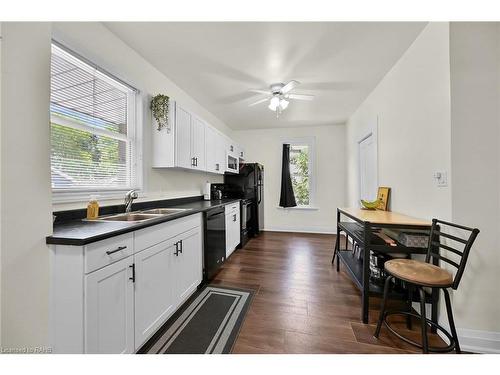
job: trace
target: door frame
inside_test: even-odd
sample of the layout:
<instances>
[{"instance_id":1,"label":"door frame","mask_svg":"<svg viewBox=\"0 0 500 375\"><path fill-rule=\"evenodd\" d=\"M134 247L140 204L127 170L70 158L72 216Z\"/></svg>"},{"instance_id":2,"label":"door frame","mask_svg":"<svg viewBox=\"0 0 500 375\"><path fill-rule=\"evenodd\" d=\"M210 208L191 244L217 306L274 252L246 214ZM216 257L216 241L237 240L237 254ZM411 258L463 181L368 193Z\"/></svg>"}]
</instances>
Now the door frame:
<instances>
[{"instance_id":1,"label":"door frame","mask_svg":"<svg viewBox=\"0 0 500 375\"><path fill-rule=\"evenodd\" d=\"M379 179L378 146L378 115L375 120L369 124L366 131L362 133L363 135L358 138L357 145L357 167L358 171L357 175L358 183L358 189L357 196L358 204L361 197L361 167L360 163L361 161L360 148L360 144L364 141L370 137L373 137L373 141L375 145L376 165L376 170L375 177L377 186L379 186Z\"/></svg>"}]
</instances>

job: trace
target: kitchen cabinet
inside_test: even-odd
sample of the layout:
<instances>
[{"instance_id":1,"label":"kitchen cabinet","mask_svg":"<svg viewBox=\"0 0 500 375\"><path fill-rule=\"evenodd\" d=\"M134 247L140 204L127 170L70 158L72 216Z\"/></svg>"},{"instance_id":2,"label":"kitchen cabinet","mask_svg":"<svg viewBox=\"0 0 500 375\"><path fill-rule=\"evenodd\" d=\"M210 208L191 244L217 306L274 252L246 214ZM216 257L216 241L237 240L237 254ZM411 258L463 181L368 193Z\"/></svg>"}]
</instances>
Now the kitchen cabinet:
<instances>
[{"instance_id":1,"label":"kitchen cabinet","mask_svg":"<svg viewBox=\"0 0 500 375\"><path fill-rule=\"evenodd\" d=\"M245 151L243 147L239 145L238 144L236 151L237 149L237 155L241 162L245 160Z\"/></svg>"},{"instance_id":2,"label":"kitchen cabinet","mask_svg":"<svg viewBox=\"0 0 500 375\"><path fill-rule=\"evenodd\" d=\"M205 138L206 142L205 147L206 171L208 172L220 174L224 174L225 156L225 143L224 138L216 129L211 126L207 125L206 129Z\"/></svg>"},{"instance_id":3,"label":"kitchen cabinet","mask_svg":"<svg viewBox=\"0 0 500 375\"><path fill-rule=\"evenodd\" d=\"M216 129L198 116L172 100L169 107L169 125L171 132L166 128L153 131L153 146L152 167L157 168L180 168L222 174L226 172L238 173L239 160L244 160L244 150L231 139ZM158 125L153 118L153 128L157 129Z\"/></svg>"},{"instance_id":4,"label":"kitchen cabinet","mask_svg":"<svg viewBox=\"0 0 500 375\"><path fill-rule=\"evenodd\" d=\"M203 172L206 168L205 157L205 132L206 124L201 120L195 116L192 116L191 139L191 156L193 160L193 169L202 170Z\"/></svg>"},{"instance_id":5,"label":"kitchen cabinet","mask_svg":"<svg viewBox=\"0 0 500 375\"><path fill-rule=\"evenodd\" d=\"M187 168L191 169L194 165L194 161L191 150L192 144L191 127L192 129L192 117L190 113L179 106L176 107L175 132L175 150L176 152L175 165L182 168Z\"/></svg>"},{"instance_id":6,"label":"kitchen cabinet","mask_svg":"<svg viewBox=\"0 0 500 375\"><path fill-rule=\"evenodd\" d=\"M180 106L177 106L176 111L175 130L176 166L183 168L201 170L205 170L205 123L195 116L190 113Z\"/></svg>"},{"instance_id":7,"label":"kitchen cabinet","mask_svg":"<svg viewBox=\"0 0 500 375\"><path fill-rule=\"evenodd\" d=\"M172 271L174 278L173 284L174 286L174 299L180 304L187 299L202 281L202 241L201 228L197 227L183 234L177 238L178 248L174 255Z\"/></svg>"},{"instance_id":8,"label":"kitchen cabinet","mask_svg":"<svg viewBox=\"0 0 500 375\"><path fill-rule=\"evenodd\" d=\"M160 243L134 255L135 273L135 349L137 349L151 336L156 332L172 313L175 306L174 294L171 288L175 281L173 259L176 247L176 242L172 239Z\"/></svg>"},{"instance_id":9,"label":"kitchen cabinet","mask_svg":"<svg viewBox=\"0 0 500 375\"><path fill-rule=\"evenodd\" d=\"M85 353L132 353L134 349L134 295L133 272L133 256L124 259L93 272L85 276Z\"/></svg>"},{"instance_id":10,"label":"kitchen cabinet","mask_svg":"<svg viewBox=\"0 0 500 375\"><path fill-rule=\"evenodd\" d=\"M132 353L140 348L192 294L202 282L203 264L202 213L190 215L83 246L52 245L50 254L51 270L50 303L50 344L55 353Z\"/></svg>"},{"instance_id":11,"label":"kitchen cabinet","mask_svg":"<svg viewBox=\"0 0 500 375\"><path fill-rule=\"evenodd\" d=\"M240 229L241 225L240 212L239 202L225 206L225 213L226 235L226 259L233 253L240 243L241 230Z\"/></svg>"}]
</instances>

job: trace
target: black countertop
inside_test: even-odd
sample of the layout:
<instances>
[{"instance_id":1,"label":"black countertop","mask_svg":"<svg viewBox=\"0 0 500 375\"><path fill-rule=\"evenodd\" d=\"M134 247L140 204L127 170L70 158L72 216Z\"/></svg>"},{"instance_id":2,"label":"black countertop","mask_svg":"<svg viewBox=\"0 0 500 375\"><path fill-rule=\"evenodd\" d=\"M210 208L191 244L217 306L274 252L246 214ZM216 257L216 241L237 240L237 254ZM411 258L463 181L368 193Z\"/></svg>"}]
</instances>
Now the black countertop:
<instances>
[{"instance_id":1,"label":"black countertop","mask_svg":"<svg viewBox=\"0 0 500 375\"><path fill-rule=\"evenodd\" d=\"M168 216L160 216L157 218L140 222L113 222L91 221L82 221L82 218L54 224L53 231L53 235L46 237L46 243L50 244L71 245L80 246L122 234L176 219L226 205L240 200L238 199L225 199L208 201L200 200L195 200L191 202L176 204L173 201L170 205L167 201L160 201L156 207L153 202L148 202L149 208L163 208L167 207L188 209L188 210ZM145 208L133 208L134 211Z\"/></svg>"}]
</instances>

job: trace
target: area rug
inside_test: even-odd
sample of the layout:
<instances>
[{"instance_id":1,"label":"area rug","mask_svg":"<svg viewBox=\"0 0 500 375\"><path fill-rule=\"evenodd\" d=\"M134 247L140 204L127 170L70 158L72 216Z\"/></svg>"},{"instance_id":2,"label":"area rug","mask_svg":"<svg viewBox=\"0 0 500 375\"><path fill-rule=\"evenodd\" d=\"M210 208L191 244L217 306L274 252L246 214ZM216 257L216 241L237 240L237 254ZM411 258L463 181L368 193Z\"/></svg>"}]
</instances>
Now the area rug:
<instances>
[{"instance_id":1,"label":"area rug","mask_svg":"<svg viewBox=\"0 0 500 375\"><path fill-rule=\"evenodd\" d=\"M250 290L208 285L191 298L185 305L168 323L154 343L144 352L151 354L219 354L230 353L235 341L249 306L254 292Z\"/></svg>"}]
</instances>

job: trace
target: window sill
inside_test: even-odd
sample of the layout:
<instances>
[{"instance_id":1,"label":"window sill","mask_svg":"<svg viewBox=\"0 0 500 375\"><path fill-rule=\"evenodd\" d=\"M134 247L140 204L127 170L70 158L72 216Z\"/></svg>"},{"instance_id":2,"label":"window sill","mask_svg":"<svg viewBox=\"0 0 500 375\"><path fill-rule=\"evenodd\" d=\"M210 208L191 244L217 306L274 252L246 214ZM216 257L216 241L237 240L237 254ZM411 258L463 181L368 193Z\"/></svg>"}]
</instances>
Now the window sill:
<instances>
[{"instance_id":1,"label":"window sill","mask_svg":"<svg viewBox=\"0 0 500 375\"><path fill-rule=\"evenodd\" d=\"M299 210L312 211L319 210L319 207L309 206L304 206L288 207L286 208L278 206L277 208L283 210Z\"/></svg>"}]
</instances>

